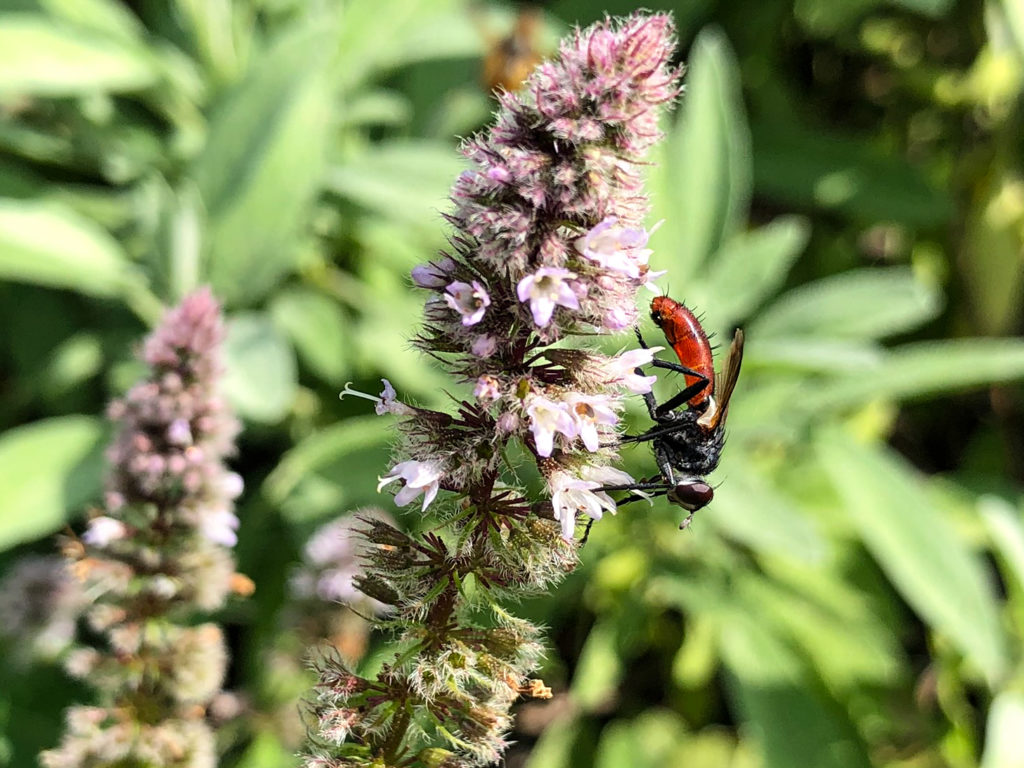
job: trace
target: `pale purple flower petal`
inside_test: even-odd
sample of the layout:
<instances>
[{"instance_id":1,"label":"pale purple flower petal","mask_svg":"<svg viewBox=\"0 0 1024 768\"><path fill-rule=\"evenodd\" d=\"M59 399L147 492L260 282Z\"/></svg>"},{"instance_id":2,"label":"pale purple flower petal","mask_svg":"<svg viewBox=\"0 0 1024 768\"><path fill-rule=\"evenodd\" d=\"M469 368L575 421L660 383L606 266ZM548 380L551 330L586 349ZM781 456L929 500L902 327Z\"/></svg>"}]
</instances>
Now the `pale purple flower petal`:
<instances>
[{"instance_id":1,"label":"pale purple flower petal","mask_svg":"<svg viewBox=\"0 0 1024 768\"><path fill-rule=\"evenodd\" d=\"M117 519L105 516L98 516L89 521L88 528L82 535L82 540L87 544L101 549L107 547L110 543L124 538L127 533L127 528L124 523Z\"/></svg>"},{"instance_id":2,"label":"pale purple flower petal","mask_svg":"<svg viewBox=\"0 0 1024 768\"><path fill-rule=\"evenodd\" d=\"M474 396L479 400L486 402L491 402L495 401L501 396L500 383L495 377L486 374L479 377L476 385L474 389Z\"/></svg>"},{"instance_id":3,"label":"pale purple flower petal","mask_svg":"<svg viewBox=\"0 0 1024 768\"><path fill-rule=\"evenodd\" d=\"M611 397L606 395L585 395L573 393L565 397L580 437L586 448L590 451L596 451L600 448L598 429L598 425L615 425L618 421L618 417L611 405L613 401Z\"/></svg>"},{"instance_id":4,"label":"pale purple flower petal","mask_svg":"<svg viewBox=\"0 0 1024 768\"><path fill-rule=\"evenodd\" d=\"M635 394L649 393L657 376L647 376L636 373L635 369L651 363L656 352L665 349L659 346L646 349L640 348L630 350L606 361L604 368L607 378L605 383L618 385Z\"/></svg>"},{"instance_id":5,"label":"pale purple flower petal","mask_svg":"<svg viewBox=\"0 0 1024 768\"><path fill-rule=\"evenodd\" d=\"M517 283L517 295L521 302L529 302L535 324L539 327L547 327L557 305L572 309L579 309L579 298L568 281L578 275L567 269L552 267L542 267L533 274L524 277Z\"/></svg>"},{"instance_id":6,"label":"pale purple flower petal","mask_svg":"<svg viewBox=\"0 0 1024 768\"><path fill-rule=\"evenodd\" d=\"M443 298L450 308L462 315L462 325L467 326L477 324L483 319L486 309L492 303L486 290L479 282L474 280L471 284L457 281L447 285Z\"/></svg>"},{"instance_id":7,"label":"pale purple flower petal","mask_svg":"<svg viewBox=\"0 0 1024 768\"><path fill-rule=\"evenodd\" d=\"M474 340L471 346L471 350L472 354L483 359L487 359L493 355L497 348L497 341L492 335L481 335Z\"/></svg>"},{"instance_id":8,"label":"pale purple flower petal","mask_svg":"<svg viewBox=\"0 0 1024 768\"><path fill-rule=\"evenodd\" d=\"M578 434L577 427L567 403L554 401L538 395L531 395L526 402L526 411L531 421L531 427L538 454L543 457L549 457L553 450L554 434L559 433L573 440Z\"/></svg>"},{"instance_id":9,"label":"pale purple flower petal","mask_svg":"<svg viewBox=\"0 0 1024 768\"><path fill-rule=\"evenodd\" d=\"M393 467L388 474L383 477L379 478L378 492L387 484L398 479L402 479L406 485L395 495L395 503L399 506L405 506L415 499L420 493L424 493L424 501L422 507L424 511L434 499L439 489L439 481L443 474L443 469L437 462L429 461L410 461L401 462Z\"/></svg>"}]
</instances>

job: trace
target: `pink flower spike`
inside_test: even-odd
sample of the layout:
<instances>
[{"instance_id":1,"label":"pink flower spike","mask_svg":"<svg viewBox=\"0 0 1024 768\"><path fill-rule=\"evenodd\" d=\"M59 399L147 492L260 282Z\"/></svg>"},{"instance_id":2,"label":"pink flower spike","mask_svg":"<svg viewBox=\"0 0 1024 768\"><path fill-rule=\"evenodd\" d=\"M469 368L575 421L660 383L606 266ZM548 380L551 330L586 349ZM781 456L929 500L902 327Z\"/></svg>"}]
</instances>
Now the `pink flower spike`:
<instances>
[{"instance_id":1,"label":"pink flower spike","mask_svg":"<svg viewBox=\"0 0 1024 768\"><path fill-rule=\"evenodd\" d=\"M489 295L486 290L479 282L474 280L472 284L456 281L447 285L446 292L443 297L448 305L462 316L462 325L467 326L479 323L483 318L486 309L491 303Z\"/></svg>"},{"instance_id":2,"label":"pink flower spike","mask_svg":"<svg viewBox=\"0 0 1024 768\"><path fill-rule=\"evenodd\" d=\"M600 444L598 429L598 425L615 425L618 421L618 416L610 405L613 400L608 396L574 394L567 396L566 401L569 406L580 437L586 448L591 452L598 451Z\"/></svg>"},{"instance_id":3,"label":"pink flower spike","mask_svg":"<svg viewBox=\"0 0 1024 768\"><path fill-rule=\"evenodd\" d=\"M538 454L542 457L549 457L553 450L554 435L559 432L571 440L578 436L578 429L567 404L562 402L557 402L538 395L531 395L526 402L526 410L531 422L530 430L533 434Z\"/></svg>"},{"instance_id":4,"label":"pink flower spike","mask_svg":"<svg viewBox=\"0 0 1024 768\"><path fill-rule=\"evenodd\" d=\"M539 327L546 327L550 321L556 306L562 306L572 309L579 309L579 300L568 281L578 275L569 270L555 267L541 267L534 274L523 277L517 284L517 295L521 302L529 302L535 324Z\"/></svg>"},{"instance_id":5,"label":"pink flower spike","mask_svg":"<svg viewBox=\"0 0 1024 768\"><path fill-rule=\"evenodd\" d=\"M424 462L413 460L401 462L393 467L388 474L380 478L377 489L379 493L384 486L397 479L402 479L405 483L403 488L395 495L394 499L396 506L405 506L414 500L420 493L424 493L422 508L423 512L435 498L439 489L439 481L443 474L442 467L435 462L428 461Z\"/></svg>"}]
</instances>

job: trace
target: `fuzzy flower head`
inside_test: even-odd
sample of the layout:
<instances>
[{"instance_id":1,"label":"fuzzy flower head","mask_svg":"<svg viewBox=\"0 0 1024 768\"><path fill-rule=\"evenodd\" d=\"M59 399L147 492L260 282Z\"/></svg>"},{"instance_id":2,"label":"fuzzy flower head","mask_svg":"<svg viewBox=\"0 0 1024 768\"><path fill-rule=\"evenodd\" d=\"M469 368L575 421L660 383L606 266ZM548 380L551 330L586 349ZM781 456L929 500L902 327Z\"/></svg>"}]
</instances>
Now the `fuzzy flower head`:
<instances>
[{"instance_id":1,"label":"fuzzy flower head","mask_svg":"<svg viewBox=\"0 0 1024 768\"><path fill-rule=\"evenodd\" d=\"M64 561L56 556L29 556L15 562L12 569L0 582L0 638L9 638L12 642L12 651L16 657L28 658L33 655L52 658L68 647L74 637L76 621L85 604L85 599L78 581L73 578Z\"/></svg>"},{"instance_id":2,"label":"fuzzy flower head","mask_svg":"<svg viewBox=\"0 0 1024 768\"><path fill-rule=\"evenodd\" d=\"M605 219L576 241L575 246L581 255L607 270L637 279L645 272L648 260L652 252L646 245L650 234L641 227L621 226L617 217L612 216Z\"/></svg>"}]
</instances>

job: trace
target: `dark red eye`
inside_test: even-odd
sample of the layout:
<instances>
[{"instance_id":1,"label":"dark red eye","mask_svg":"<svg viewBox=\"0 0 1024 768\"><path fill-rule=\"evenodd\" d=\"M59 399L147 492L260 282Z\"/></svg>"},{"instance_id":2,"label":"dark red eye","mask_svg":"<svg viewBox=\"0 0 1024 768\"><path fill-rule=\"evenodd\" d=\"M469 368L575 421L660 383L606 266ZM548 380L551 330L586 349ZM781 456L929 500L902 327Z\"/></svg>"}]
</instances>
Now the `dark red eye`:
<instances>
[{"instance_id":1,"label":"dark red eye","mask_svg":"<svg viewBox=\"0 0 1024 768\"><path fill-rule=\"evenodd\" d=\"M700 480L685 480L678 483L668 495L669 500L690 512L694 512L706 506L712 501L714 492L711 486Z\"/></svg>"}]
</instances>

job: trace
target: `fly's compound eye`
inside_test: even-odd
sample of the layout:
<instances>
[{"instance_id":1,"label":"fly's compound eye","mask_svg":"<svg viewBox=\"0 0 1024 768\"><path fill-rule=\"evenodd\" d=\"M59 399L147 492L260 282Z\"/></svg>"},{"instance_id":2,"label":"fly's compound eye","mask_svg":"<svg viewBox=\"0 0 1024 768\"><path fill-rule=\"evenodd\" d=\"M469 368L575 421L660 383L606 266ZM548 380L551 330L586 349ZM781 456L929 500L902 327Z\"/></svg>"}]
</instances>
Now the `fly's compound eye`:
<instances>
[{"instance_id":1,"label":"fly's compound eye","mask_svg":"<svg viewBox=\"0 0 1024 768\"><path fill-rule=\"evenodd\" d=\"M711 486L700 480L685 480L678 483L668 494L669 501L692 513L706 506L712 501L714 492Z\"/></svg>"}]
</instances>

